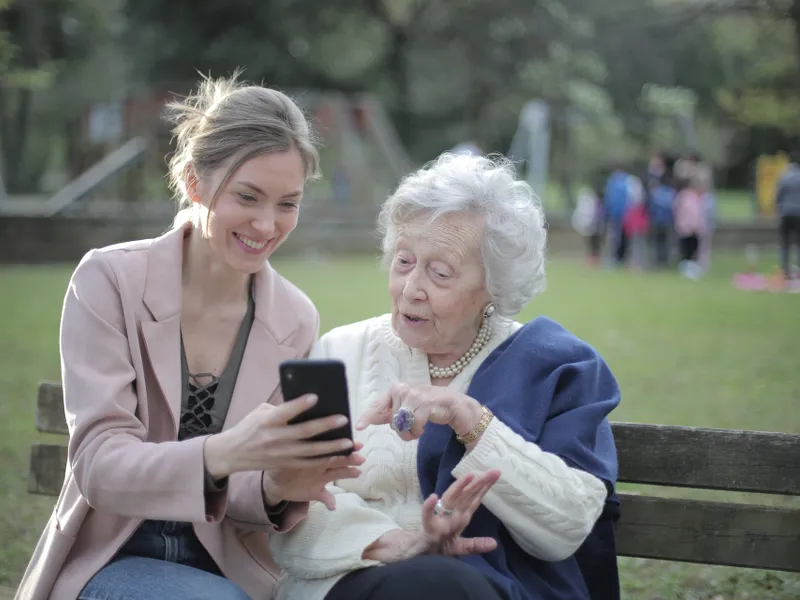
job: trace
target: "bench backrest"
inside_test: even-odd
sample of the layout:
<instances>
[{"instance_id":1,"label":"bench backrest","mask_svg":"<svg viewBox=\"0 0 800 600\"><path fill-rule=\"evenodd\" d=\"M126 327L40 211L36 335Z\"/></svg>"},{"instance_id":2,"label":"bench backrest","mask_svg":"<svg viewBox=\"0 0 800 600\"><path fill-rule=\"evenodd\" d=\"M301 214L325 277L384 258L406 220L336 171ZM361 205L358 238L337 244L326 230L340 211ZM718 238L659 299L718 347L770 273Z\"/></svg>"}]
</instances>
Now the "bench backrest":
<instances>
[{"instance_id":1,"label":"bench backrest","mask_svg":"<svg viewBox=\"0 0 800 600\"><path fill-rule=\"evenodd\" d=\"M619 556L625 556L800 572L800 509L716 501L701 501L630 493L620 493L622 517L617 524L617 547ZM751 492L783 496L800 496L800 435L622 423L612 423L618 453L620 483L641 484L738 492ZM32 449L29 482L30 493L58 495L63 479L66 460L66 447L37 443ZM36 427L41 432L67 434L61 386L57 383L42 383L39 388Z\"/></svg>"}]
</instances>

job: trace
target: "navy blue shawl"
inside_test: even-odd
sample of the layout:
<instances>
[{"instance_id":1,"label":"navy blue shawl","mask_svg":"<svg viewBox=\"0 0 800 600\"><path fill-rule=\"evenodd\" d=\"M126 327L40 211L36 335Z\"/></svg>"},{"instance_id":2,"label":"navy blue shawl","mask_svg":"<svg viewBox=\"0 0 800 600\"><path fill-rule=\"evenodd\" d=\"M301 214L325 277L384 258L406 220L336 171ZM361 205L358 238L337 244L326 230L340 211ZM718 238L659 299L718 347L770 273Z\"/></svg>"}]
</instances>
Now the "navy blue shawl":
<instances>
[{"instance_id":1,"label":"navy blue shawl","mask_svg":"<svg viewBox=\"0 0 800 600\"><path fill-rule=\"evenodd\" d=\"M607 365L593 348L550 319L538 318L522 327L488 356L472 379L467 394L491 409L497 418L527 440L537 444L543 451L558 455L569 465L592 474L604 481L608 490L606 509L588 539L574 556L560 562L545 562L526 553L515 542L502 522L482 505L463 535L492 537L498 541L498 548L489 554L465 556L461 559L477 568L502 589L510 600L611 600L620 597L613 532L613 522L618 504L615 494L617 471L616 450L607 416L620 402L619 386ZM419 441L417 468L423 495L442 494L454 481L451 472L464 455L464 447L456 441L454 432L449 427L428 423Z\"/></svg>"}]
</instances>

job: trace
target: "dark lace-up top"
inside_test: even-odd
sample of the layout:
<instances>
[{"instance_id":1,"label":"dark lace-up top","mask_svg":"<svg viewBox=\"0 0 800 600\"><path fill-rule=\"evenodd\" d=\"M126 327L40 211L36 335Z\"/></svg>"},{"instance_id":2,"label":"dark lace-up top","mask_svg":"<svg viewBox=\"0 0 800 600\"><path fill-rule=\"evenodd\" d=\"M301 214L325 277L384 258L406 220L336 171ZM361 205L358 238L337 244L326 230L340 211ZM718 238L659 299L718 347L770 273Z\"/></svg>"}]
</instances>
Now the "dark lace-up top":
<instances>
[{"instance_id":1,"label":"dark lace-up top","mask_svg":"<svg viewBox=\"0 0 800 600\"><path fill-rule=\"evenodd\" d=\"M179 431L179 440L221 432L225 420L249 333L254 319L255 305L252 287L248 296L248 307L239 329L231 354L225 367L219 376L208 373L190 373L181 336L182 389L181 412Z\"/></svg>"}]
</instances>

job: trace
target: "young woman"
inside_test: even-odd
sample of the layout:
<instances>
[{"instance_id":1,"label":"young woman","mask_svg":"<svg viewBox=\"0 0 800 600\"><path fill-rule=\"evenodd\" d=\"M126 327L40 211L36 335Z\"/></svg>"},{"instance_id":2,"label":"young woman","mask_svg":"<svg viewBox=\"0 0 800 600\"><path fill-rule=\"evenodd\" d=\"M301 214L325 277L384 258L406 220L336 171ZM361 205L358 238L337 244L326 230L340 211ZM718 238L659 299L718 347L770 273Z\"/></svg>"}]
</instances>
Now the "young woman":
<instances>
[{"instance_id":1,"label":"young woman","mask_svg":"<svg viewBox=\"0 0 800 600\"><path fill-rule=\"evenodd\" d=\"M70 432L68 465L62 492L17 592L18 600L127 598L271 599L279 572L267 549L268 537L289 530L305 517L309 500L319 500L333 510L333 498L323 488L329 482L358 476L362 457L311 458L353 445L347 440L308 443L307 438L340 425L335 417L292 426L287 423L316 400L304 397L281 405L277 366L283 360L306 356L318 336L318 313L305 295L273 270L267 259L296 227L305 181L317 172L318 159L307 122L299 108L286 96L274 90L240 84L235 78L203 82L194 96L171 106L178 148L170 163L170 179L183 207L171 231L156 239L131 242L91 251L82 260L71 278L63 307L60 340L65 410Z\"/></svg>"}]
</instances>

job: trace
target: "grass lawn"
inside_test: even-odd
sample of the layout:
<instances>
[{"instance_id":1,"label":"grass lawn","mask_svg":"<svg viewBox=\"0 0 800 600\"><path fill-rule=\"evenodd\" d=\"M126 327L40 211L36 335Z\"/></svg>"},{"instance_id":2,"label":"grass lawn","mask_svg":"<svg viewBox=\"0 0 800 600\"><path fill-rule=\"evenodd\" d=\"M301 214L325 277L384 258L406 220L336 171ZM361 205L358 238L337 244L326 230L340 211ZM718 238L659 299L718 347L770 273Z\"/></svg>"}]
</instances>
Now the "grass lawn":
<instances>
[{"instance_id":1,"label":"grass lawn","mask_svg":"<svg viewBox=\"0 0 800 600\"><path fill-rule=\"evenodd\" d=\"M542 313L554 318L599 348L620 380L624 400L613 418L617 420L800 433L800 377L796 376L800 358L800 296L736 292L730 286L730 275L743 264L739 258L719 258L710 277L700 282L687 282L670 273L643 274L589 270L577 261L558 259L551 260L549 290L522 314L524 321ZM60 377L57 338L60 304L72 267L0 268L0 338L3 342L0 378L0 514L0 586L15 586L54 501L26 493L28 448L39 437L33 430L36 382ZM621 560L625 599L769 599L788 600L800 597L800 576L635 560ZM387 310L386 277L367 259L345 259L334 262L275 261L279 269L313 297L322 315L323 330ZM765 271L774 267L774 258L763 265ZM800 506L787 499L782 505Z\"/></svg>"}]
</instances>

